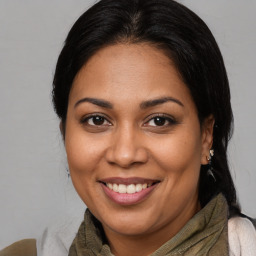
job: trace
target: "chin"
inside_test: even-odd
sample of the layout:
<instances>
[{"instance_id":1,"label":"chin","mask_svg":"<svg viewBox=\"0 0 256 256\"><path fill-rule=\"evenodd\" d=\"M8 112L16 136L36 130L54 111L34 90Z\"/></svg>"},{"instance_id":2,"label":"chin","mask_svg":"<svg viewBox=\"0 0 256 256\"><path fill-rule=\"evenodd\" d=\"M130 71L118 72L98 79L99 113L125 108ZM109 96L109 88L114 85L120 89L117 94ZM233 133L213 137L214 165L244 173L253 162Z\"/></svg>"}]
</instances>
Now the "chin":
<instances>
[{"instance_id":1,"label":"chin","mask_svg":"<svg viewBox=\"0 0 256 256\"><path fill-rule=\"evenodd\" d=\"M110 211L106 214L99 214L101 217L98 218L96 213L95 216L102 224L105 231L107 229L119 234L132 236L136 236L144 234L151 231L154 229L154 225L157 221L156 222L156 217L151 211L147 211L143 210L141 211L132 207L128 209L124 209L117 211ZM146 215L145 212L149 212Z\"/></svg>"},{"instance_id":2,"label":"chin","mask_svg":"<svg viewBox=\"0 0 256 256\"><path fill-rule=\"evenodd\" d=\"M111 222L104 224L103 225L104 229L108 228L109 229L113 232L117 233L121 235L130 236L141 236L139 235L145 234L150 231L150 225L146 223L142 223L138 221L136 222L135 220L130 222L130 221L125 222L120 220L121 221L116 220L118 221Z\"/></svg>"}]
</instances>

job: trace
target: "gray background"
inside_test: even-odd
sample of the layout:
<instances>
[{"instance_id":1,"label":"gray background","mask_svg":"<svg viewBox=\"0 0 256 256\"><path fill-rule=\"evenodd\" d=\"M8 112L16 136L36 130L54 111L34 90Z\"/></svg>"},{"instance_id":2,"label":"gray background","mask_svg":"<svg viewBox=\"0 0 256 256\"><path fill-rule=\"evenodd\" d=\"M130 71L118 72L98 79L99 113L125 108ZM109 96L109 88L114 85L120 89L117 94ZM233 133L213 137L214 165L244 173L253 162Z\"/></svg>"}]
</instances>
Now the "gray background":
<instances>
[{"instance_id":1,"label":"gray background","mask_svg":"<svg viewBox=\"0 0 256 256\"><path fill-rule=\"evenodd\" d=\"M0 175L0 248L16 240L29 237L37 237L42 232L43 228L68 214L77 213L81 218L84 206L74 192L71 182L66 173L67 166L61 137L59 133L58 120L53 112L50 98L52 78L57 57L67 33L75 19L95 1L75 0L36 1L32 0L0 0ZM255 127L256 123L255 78L256 54L256 0L213 0L180 0L202 17L210 27L218 42L224 57L231 85L232 99L235 121L235 132L229 148L230 164L241 204L245 213L256 217L256 208L255 197L256 192L255 155L256 136Z\"/></svg>"}]
</instances>

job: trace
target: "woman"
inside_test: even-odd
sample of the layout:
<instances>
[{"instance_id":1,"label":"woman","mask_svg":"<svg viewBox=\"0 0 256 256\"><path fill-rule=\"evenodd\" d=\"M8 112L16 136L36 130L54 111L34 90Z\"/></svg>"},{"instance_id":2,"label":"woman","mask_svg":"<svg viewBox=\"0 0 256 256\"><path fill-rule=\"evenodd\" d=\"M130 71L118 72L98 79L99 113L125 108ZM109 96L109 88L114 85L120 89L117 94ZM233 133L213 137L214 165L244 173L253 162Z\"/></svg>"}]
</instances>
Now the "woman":
<instances>
[{"instance_id":1,"label":"woman","mask_svg":"<svg viewBox=\"0 0 256 256\"><path fill-rule=\"evenodd\" d=\"M46 255L47 245L56 256L61 251L70 256L85 255L256 255L256 234L251 222L242 215L236 198L236 193L227 162L227 145L232 133L232 114L228 81L221 53L210 31L201 19L185 7L172 0L147 1L139 0L101 0L81 16L74 25L69 33L57 64L53 84L53 100L56 112L61 121L60 127L65 145L72 181L78 193L88 208L85 214L85 219L72 241L67 241L71 246L63 250L63 246L57 241L49 246L49 239L37 246L41 255Z\"/></svg>"}]
</instances>

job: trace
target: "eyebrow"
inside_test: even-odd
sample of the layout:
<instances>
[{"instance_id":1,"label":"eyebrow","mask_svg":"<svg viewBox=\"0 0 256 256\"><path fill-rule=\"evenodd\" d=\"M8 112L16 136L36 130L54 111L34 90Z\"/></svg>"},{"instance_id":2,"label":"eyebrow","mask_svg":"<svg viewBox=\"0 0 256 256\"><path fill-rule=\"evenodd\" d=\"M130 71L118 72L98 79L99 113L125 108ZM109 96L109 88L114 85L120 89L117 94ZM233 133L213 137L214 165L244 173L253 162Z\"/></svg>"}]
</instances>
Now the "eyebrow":
<instances>
[{"instance_id":1,"label":"eyebrow","mask_svg":"<svg viewBox=\"0 0 256 256\"><path fill-rule=\"evenodd\" d=\"M145 101L140 104L140 108L143 109L144 109L162 104L166 103L167 102L172 102L176 103L181 106L184 107L184 106L179 100L172 97L160 97L162 98L158 98L150 100ZM86 98L81 99L75 103L74 108L75 108L80 104L86 102L88 102L101 107L109 109L113 109L113 105L108 101L100 99L94 98L90 98L86 97Z\"/></svg>"},{"instance_id":2,"label":"eyebrow","mask_svg":"<svg viewBox=\"0 0 256 256\"><path fill-rule=\"evenodd\" d=\"M89 97L81 99L75 103L74 108L75 108L80 104L86 102L92 103L93 104L104 108L111 109L113 108L113 105L108 101L100 99L94 98L87 98Z\"/></svg>"},{"instance_id":3,"label":"eyebrow","mask_svg":"<svg viewBox=\"0 0 256 256\"><path fill-rule=\"evenodd\" d=\"M158 98L142 102L140 105L140 108L143 109L155 106L168 102L172 102L176 103L181 106L184 107L184 106L180 100L179 102L179 100L172 97L160 97L162 98Z\"/></svg>"}]
</instances>

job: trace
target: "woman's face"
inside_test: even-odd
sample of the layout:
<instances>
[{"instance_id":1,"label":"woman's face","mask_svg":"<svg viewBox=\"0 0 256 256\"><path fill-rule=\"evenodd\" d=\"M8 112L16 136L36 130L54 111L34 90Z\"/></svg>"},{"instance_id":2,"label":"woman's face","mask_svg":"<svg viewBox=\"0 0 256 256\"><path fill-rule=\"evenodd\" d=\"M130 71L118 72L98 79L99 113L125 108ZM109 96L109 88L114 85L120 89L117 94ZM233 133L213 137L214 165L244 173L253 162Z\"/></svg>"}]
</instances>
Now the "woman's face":
<instances>
[{"instance_id":1,"label":"woman's face","mask_svg":"<svg viewBox=\"0 0 256 256\"><path fill-rule=\"evenodd\" d=\"M200 127L196 108L189 91L181 79L175 67L170 60L163 52L149 45L143 44L117 44L102 49L92 56L76 76L70 92L66 124L65 143L70 171L73 183L79 195L91 211L102 223L106 233L113 233L123 235L137 235L163 231L176 233L198 210L198 184L200 165L207 163L206 158L209 154L212 138L212 120L208 120Z\"/></svg>"}]
</instances>

